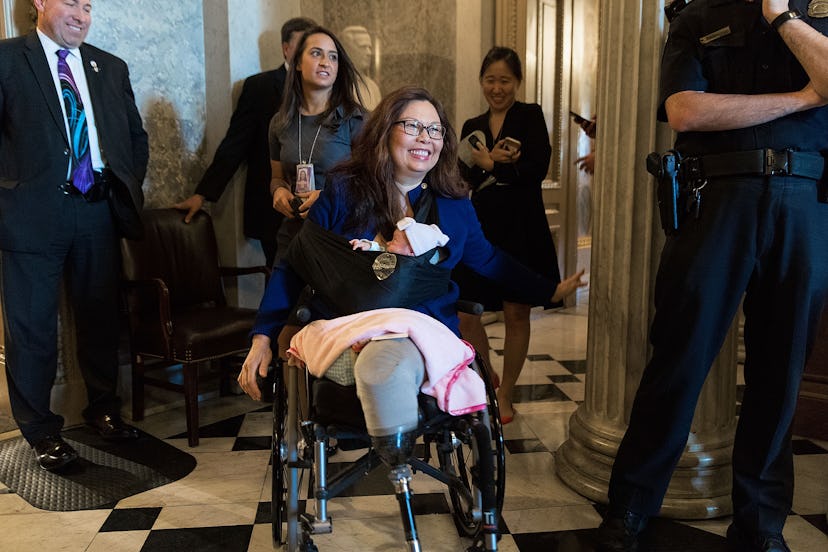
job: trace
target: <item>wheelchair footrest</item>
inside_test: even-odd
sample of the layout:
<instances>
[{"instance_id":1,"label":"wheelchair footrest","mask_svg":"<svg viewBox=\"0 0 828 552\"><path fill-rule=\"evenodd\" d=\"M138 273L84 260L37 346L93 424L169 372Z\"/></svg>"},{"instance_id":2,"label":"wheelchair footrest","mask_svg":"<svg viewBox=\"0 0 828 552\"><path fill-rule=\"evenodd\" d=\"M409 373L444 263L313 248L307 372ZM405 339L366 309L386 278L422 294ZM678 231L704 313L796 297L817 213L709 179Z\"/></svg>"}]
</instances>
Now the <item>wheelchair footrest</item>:
<instances>
[{"instance_id":1,"label":"wheelchair footrest","mask_svg":"<svg viewBox=\"0 0 828 552\"><path fill-rule=\"evenodd\" d=\"M332 533L332 520L330 517L326 520L320 520L311 514L307 513L299 514L301 523L305 532L309 534L328 534Z\"/></svg>"}]
</instances>

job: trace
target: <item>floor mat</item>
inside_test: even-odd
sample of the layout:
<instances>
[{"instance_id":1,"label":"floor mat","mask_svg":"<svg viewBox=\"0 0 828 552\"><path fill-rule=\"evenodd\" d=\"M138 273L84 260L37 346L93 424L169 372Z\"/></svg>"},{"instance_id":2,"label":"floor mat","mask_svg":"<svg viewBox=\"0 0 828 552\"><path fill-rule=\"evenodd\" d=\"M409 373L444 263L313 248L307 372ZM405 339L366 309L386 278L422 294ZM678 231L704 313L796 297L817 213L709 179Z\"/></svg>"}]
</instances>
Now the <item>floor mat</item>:
<instances>
[{"instance_id":1,"label":"floor mat","mask_svg":"<svg viewBox=\"0 0 828 552\"><path fill-rule=\"evenodd\" d=\"M0 433L4 433L18 428L17 424L12 417L8 415L4 412L0 412Z\"/></svg>"},{"instance_id":2,"label":"floor mat","mask_svg":"<svg viewBox=\"0 0 828 552\"><path fill-rule=\"evenodd\" d=\"M31 448L21 436L0 442L0 481L36 508L54 511L70 511L114 507L117 502L129 496L176 481L191 472L197 463L194 457L144 432L134 441L116 443L103 440L94 432L84 427L65 430L62 437L78 451L80 458L59 473L52 473L41 469L35 460Z\"/></svg>"}]
</instances>

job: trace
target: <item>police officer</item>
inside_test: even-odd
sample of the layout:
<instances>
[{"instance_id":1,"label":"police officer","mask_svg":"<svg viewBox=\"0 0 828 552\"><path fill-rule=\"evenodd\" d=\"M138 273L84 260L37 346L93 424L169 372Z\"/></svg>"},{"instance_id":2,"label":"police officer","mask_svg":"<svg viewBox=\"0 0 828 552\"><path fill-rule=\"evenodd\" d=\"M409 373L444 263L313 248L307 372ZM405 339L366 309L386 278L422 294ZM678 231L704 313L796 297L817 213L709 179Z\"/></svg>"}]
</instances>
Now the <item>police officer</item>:
<instances>
[{"instance_id":1,"label":"police officer","mask_svg":"<svg viewBox=\"0 0 828 552\"><path fill-rule=\"evenodd\" d=\"M650 338L654 351L636 394L627 431L616 457L609 489L610 509L598 533L599 549L634 551L648 517L658 513L675 465L685 447L700 389L744 296L745 321L745 389L733 451L733 520L726 535L732 550L774 552L789 550L781 534L792 502L793 470L790 434L800 380L828 294L828 204L818 201L824 162L820 153L828 152L828 37L828 0L692 0L673 18L662 61L660 118L678 132L675 148L696 172L683 184L698 191L698 203L685 215L678 233L667 237L656 282L655 313Z\"/></svg>"}]
</instances>

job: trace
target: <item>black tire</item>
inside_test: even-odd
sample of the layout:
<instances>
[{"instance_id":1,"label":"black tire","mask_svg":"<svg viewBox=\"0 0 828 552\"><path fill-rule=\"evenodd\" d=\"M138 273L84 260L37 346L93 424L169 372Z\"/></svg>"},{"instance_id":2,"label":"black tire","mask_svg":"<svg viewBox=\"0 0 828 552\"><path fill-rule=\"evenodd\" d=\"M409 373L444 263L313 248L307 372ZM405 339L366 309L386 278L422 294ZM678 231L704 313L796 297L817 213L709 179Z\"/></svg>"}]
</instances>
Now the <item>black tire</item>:
<instances>
[{"instance_id":1,"label":"black tire","mask_svg":"<svg viewBox=\"0 0 828 552\"><path fill-rule=\"evenodd\" d=\"M273 432L271 458L272 466L272 498L271 503L272 525L272 534L274 545L284 544L283 535L283 523L287 521L286 516L286 506L288 477L286 462L286 447L285 432L287 413L287 392L284 380L281 361L275 368L273 408Z\"/></svg>"},{"instance_id":2,"label":"black tire","mask_svg":"<svg viewBox=\"0 0 828 552\"><path fill-rule=\"evenodd\" d=\"M505 492L505 449L495 391L486 368L478 361L478 366L486 386L488 409L465 417L458 421L454 430L454 435L462 444L458 446L452 442L451 432L447 431L438 447L438 457L442 471L457 476L462 488L449 486L449 494L452 505L452 513L461 536L474 537L481 531L481 521L473 518L474 498L479 489L484 495L484 502L494 499L498 517L502 509ZM478 450L479 459L475 462L474 447ZM486 498L486 493L491 493L495 496Z\"/></svg>"},{"instance_id":3,"label":"black tire","mask_svg":"<svg viewBox=\"0 0 828 552\"><path fill-rule=\"evenodd\" d=\"M504 501L506 480L505 459L505 446L503 432L496 391L492 383L492 368L477 355L476 361L485 385L487 397L487 406L485 417L481 412L479 418L484 420L491 433L491 451L494 456L495 466L495 482L497 511L499 515L502 511Z\"/></svg>"}]
</instances>

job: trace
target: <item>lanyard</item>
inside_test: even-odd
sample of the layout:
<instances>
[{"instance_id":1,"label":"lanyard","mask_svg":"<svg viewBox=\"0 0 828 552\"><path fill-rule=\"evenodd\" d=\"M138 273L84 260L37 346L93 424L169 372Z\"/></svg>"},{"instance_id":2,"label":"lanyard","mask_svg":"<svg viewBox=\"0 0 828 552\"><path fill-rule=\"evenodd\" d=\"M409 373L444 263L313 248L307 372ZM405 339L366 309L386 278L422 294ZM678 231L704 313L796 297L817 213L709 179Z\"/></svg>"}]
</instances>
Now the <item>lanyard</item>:
<instances>
[{"instance_id":1,"label":"lanyard","mask_svg":"<svg viewBox=\"0 0 828 552\"><path fill-rule=\"evenodd\" d=\"M301 113L298 114L299 119L298 124L298 146L299 160L301 164L310 163L312 162L312 157L313 153L319 134L322 125L320 124L317 128L316 134L313 141L308 159L305 161L302 155L302 126Z\"/></svg>"}]
</instances>

